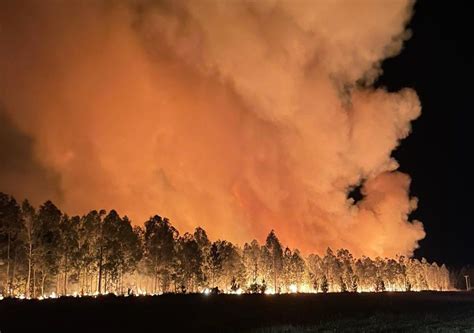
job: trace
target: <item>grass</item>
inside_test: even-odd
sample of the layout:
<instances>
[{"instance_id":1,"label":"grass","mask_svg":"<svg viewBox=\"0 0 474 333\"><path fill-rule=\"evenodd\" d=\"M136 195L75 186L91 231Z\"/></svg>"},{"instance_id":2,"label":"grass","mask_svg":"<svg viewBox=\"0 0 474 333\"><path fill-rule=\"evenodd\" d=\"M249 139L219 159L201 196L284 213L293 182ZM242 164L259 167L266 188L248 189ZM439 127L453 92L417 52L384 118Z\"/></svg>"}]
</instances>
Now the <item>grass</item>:
<instances>
[{"instance_id":1,"label":"grass","mask_svg":"<svg viewBox=\"0 0 474 333\"><path fill-rule=\"evenodd\" d=\"M252 330L252 333L299 333L322 332L441 332L474 332L474 316L472 315L466 318L446 318L442 319L437 316L429 315L419 318L415 316L408 316L404 315L396 316L378 314L365 318L342 318L323 321L317 325L301 326L286 325L267 327Z\"/></svg>"},{"instance_id":2,"label":"grass","mask_svg":"<svg viewBox=\"0 0 474 333\"><path fill-rule=\"evenodd\" d=\"M63 298L40 301L30 300L0 300L0 332L5 333L29 330L51 332L119 332L192 332L196 331L215 332L242 332L266 333L283 332L287 333L300 332L474 332L474 293L455 292L388 293L336 294L249 295L171 295L136 297L125 297L104 296L96 298Z\"/></svg>"}]
</instances>

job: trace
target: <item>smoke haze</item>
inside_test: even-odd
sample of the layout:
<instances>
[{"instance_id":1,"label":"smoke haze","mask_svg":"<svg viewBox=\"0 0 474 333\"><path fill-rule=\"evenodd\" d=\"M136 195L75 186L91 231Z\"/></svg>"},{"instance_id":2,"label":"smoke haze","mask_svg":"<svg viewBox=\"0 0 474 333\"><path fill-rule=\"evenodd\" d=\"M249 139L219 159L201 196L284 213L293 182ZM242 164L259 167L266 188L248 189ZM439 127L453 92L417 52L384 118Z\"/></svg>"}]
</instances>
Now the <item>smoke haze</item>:
<instances>
[{"instance_id":1,"label":"smoke haze","mask_svg":"<svg viewBox=\"0 0 474 333\"><path fill-rule=\"evenodd\" d=\"M377 256L410 255L425 234L421 222L407 220L411 211L416 208L416 199L409 197L410 177L397 171L398 165L390 154L410 132L410 122L420 115L421 108L415 91L408 89L393 93L371 87L385 58L397 55L410 34L404 29L412 14L413 2L400 0L308 1L206 1L47 1L2 2L0 6L0 147L0 190L22 198L31 197L36 204L50 198L69 214L82 214L94 208L116 209L139 225L152 214L167 216L183 232L202 225L213 238L224 238L241 243L256 238L261 240L274 228L283 242L306 251L322 252L326 247L347 248L356 255ZM362 183L363 199L357 202L348 197L349 190Z\"/></svg>"}]
</instances>

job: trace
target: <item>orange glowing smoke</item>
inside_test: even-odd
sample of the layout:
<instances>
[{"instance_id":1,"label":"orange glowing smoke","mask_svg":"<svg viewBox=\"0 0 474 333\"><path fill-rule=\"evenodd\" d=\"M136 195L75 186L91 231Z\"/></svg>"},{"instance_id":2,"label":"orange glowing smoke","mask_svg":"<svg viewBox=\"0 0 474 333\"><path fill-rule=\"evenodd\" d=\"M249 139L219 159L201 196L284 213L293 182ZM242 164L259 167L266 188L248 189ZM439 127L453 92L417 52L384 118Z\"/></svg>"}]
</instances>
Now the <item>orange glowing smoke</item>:
<instances>
[{"instance_id":1,"label":"orange glowing smoke","mask_svg":"<svg viewBox=\"0 0 474 333\"><path fill-rule=\"evenodd\" d=\"M128 215L138 224L155 212L167 217L183 232L201 224L213 238L219 237L239 242L263 238L273 227L285 244L307 251L321 251L327 247L349 249L356 255L380 255L411 254L424 234L422 223L407 220L417 201L409 196L409 176L396 171L398 164L390 155L401 139L410 133L410 122L421 114L417 94L408 88L393 94L370 86L380 72L380 61L398 53L408 35L404 28L411 15L412 1L357 0L353 1L206 1L56 1L5 2L0 7L0 99L9 118L17 129L33 139L33 160L54 175L56 190L46 187L36 188L33 196L39 201L51 198L70 214L81 214L93 208L115 208ZM14 182L0 174L0 190L22 197L32 194L31 169L28 177L18 174ZM356 205L347 197L348 189L364 180L364 199Z\"/></svg>"}]
</instances>

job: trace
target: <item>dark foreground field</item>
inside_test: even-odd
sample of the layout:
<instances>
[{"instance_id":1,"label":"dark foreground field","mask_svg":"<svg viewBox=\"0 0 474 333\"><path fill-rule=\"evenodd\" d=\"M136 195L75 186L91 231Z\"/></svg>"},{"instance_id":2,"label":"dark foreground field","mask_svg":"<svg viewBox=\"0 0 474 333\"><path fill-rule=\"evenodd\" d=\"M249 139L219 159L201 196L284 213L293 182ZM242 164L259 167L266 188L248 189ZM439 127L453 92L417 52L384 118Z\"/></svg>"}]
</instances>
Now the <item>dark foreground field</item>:
<instances>
[{"instance_id":1,"label":"dark foreground field","mask_svg":"<svg viewBox=\"0 0 474 333\"><path fill-rule=\"evenodd\" d=\"M64 298L39 301L13 300L6 299L0 302L0 333L22 332L29 328L34 332L89 332L93 331L110 332L150 332L197 331L216 332L241 331L264 332L352 332L357 331L374 332L378 331L423 332L474 332L474 293L452 292L441 293L429 292L415 293L337 294L246 295L171 295L140 297L134 297Z\"/></svg>"}]
</instances>

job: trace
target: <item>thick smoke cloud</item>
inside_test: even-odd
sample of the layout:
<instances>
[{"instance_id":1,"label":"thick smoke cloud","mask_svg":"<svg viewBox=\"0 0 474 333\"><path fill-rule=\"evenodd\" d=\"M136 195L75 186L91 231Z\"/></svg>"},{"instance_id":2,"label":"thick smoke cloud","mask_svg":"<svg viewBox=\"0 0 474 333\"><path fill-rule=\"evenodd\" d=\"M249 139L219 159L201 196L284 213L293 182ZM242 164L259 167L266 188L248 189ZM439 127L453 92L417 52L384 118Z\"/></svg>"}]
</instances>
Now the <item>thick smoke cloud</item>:
<instances>
[{"instance_id":1,"label":"thick smoke cloud","mask_svg":"<svg viewBox=\"0 0 474 333\"><path fill-rule=\"evenodd\" d=\"M256 237L261 240L273 227L284 242L307 251L322 251L327 247L346 247L357 255L382 255L411 254L424 234L421 223L408 221L409 213L416 208L416 200L409 197L410 177L397 171L398 165L390 154L410 131L410 122L421 114L417 94L408 88L394 94L371 86L379 74L381 61L400 52L404 40L410 36L404 28L411 15L413 2L400 0L312 1L169 1L40 1L3 3L0 13L0 98L9 117L18 130L34 139L34 156L40 160L42 168L59 175L60 206L73 215L98 207L115 208L131 217L137 225L156 212L170 218L179 229L186 231L198 225L205 227L213 238L220 237L240 242ZM348 197L349 189L362 183L363 199L357 203ZM20 189L38 185L29 181L29 177L19 177ZM43 200L51 194L45 188ZM4 187L6 180L2 176L0 186Z\"/></svg>"},{"instance_id":2,"label":"thick smoke cloud","mask_svg":"<svg viewBox=\"0 0 474 333\"><path fill-rule=\"evenodd\" d=\"M18 197L26 197L37 202L41 200L46 196L56 201L60 200L61 196L58 179L58 175L49 170L45 169L35 157L33 140L25 134L20 132L11 122L0 106L0 187L2 192L11 194Z\"/></svg>"}]
</instances>

